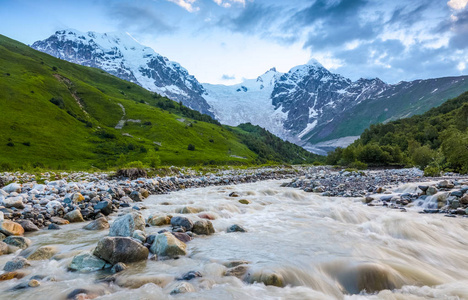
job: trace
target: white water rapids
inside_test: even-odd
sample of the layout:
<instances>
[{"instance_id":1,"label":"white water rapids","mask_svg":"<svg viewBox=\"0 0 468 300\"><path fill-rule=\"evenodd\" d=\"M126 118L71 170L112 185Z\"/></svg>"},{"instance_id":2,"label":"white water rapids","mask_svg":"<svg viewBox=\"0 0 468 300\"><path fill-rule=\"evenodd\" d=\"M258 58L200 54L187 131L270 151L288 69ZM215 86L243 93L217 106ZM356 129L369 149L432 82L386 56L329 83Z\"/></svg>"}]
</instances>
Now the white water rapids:
<instances>
[{"instance_id":1,"label":"white water rapids","mask_svg":"<svg viewBox=\"0 0 468 300\"><path fill-rule=\"evenodd\" d=\"M135 289L123 288L113 284L97 283L97 279L104 277L104 272L80 273L67 271L67 267L77 250L91 250L108 231L95 232L83 230L84 223L62 226L62 230L44 230L27 236L36 245L59 245L61 260L34 261L27 270L31 272L26 278L0 282L0 299L65 299L70 292L78 288L105 290L109 293L99 299L264 299L468 299L468 218L445 218L441 215L423 215L411 210L407 212L381 207L369 207L362 204L361 199L323 197L291 188L280 187L281 181L265 181L257 183L186 190L166 195L150 196L144 203L148 209L141 211L145 217L158 212L173 214L179 208L186 206L201 208L217 217L213 222L216 233L210 236L199 236L187 243L189 255L176 260L152 261L131 265L129 269L119 274L124 282L135 276L161 277L161 286L150 283ZM251 272L275 272L283 277L286 287L265 286L261 283L248 284L235 277L222 276L226 269L222 264L234 260L250 261ZM195 288L194 292L176 295L169 294L174 285L174 279L191 270L200 272L204 277L189 281ZM35 275L47 275L55 280L43 280L39 287L13 291L9 289ZM247 229L247 233L226 233L226 227L236 223ZM0 256L0 267L13 258L14 254ZM162 227L151 227L146 230L148 234L158 232ZM248 205L238 203L239 198L251 201ZM240 194L238 198L227 196L234 191ZM196 221L197 214L184 215Z\"/></svg>"}]
</instances>

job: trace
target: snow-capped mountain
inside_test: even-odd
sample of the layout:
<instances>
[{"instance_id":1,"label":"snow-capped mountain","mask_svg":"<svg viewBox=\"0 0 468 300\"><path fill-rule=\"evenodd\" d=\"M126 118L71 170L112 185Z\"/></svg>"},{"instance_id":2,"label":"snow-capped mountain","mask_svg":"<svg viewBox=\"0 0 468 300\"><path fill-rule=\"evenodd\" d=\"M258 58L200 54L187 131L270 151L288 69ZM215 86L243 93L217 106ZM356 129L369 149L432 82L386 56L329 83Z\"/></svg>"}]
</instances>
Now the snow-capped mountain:
<instances>
[{"instance_id":1,"label":"snow-capped mountain","mask_svg":"<svg viewBox=\"0 0 468 300\"><path fill-rule=\"evenodd\" d=\"M185 105L200 112L210 114L209 107L202 95L204 91L203 86L179 64L160 55L150 48L140 44L127 33L104 33L88 32L84 33L70 29L58 31L47 39L33 43L32 48L49 54L58 58L82 65L99 68L122 79L135 83L151 91L158 93L176 101L180 101Z\"/></svg>"}]
</instances>

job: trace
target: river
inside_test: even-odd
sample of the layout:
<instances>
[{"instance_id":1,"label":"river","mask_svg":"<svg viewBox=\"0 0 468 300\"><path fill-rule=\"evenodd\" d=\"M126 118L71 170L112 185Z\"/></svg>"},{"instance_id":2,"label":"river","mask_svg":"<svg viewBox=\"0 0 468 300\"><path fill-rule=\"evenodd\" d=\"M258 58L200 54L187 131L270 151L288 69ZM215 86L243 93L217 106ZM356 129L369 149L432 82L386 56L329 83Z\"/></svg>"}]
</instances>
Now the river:
<instances>
[{"instance_id":1,"label":"river","mask_svg":"<svg viewBox=\"0 0 468 300\"><path fill-rule=\"evenodd\" d=\"M172 213L185 205L200 208L216 217L212 222L216 231L214 235L197 237L188 243L188 255L177 260L149 261L133 265L127 270L119 274L121 283L142 276L160 278L160 285L147 284L135 289L123 288L115 284L99 283L105 272L81 273L67 271L67 267L78 251L92 250L99 239L107 234L107 230L98 232L82 230L83 223L63 226L61 230L43 230L26 236L36 245L56 245L60 248L59 260L35 261L27 270L31 274L22 279L0 282L0 299L63 299L77 287L109 293L100 299L273 299L468 299L468 218L446 218L442 215L419 214L416 208L403 212L397 209L364 206L360 199L323 197L291 188L280 187L281 181L264 181L256 183L185 190L165 195L150 196L144 203L147 208L141 212L146 217L154 213ZM223 264L237 260L249 261L249 273L277 274L284 280L285 287L266 286L260 283L247 283L233 276L222 276L227 269ZM204 276L190 281L196 291L173 296L169 294L177 283L174 279L189 271L198 271ZM39 287L17 290L9 290L34 275L47 275ZM226 233L226 227L237 223L248 229L247 233ZM14 254L0 256L0 267L13 258ZM157 232L161 227L146 228L148 234ZM239 203L239 199L250 200L248 205ZM230 192L237 192L240 197L229 197ZM186 215L196 220L197 215Z\"/></svg>"}]
</instances>

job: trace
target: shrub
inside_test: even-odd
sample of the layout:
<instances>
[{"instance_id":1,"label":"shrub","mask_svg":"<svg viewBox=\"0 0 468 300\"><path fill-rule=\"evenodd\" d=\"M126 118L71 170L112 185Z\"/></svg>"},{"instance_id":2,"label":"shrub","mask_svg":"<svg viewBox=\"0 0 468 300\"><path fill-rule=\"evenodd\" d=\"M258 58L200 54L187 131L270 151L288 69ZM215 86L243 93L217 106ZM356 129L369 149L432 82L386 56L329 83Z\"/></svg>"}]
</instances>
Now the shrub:
<instances>
[{"instance_id":1,"label":"shrub","mask_svg":"<svg viewBox=\"0 0 468 300\"><path fill-rule=\"evenodd\" d=\"M8 142L6 145L10 147L13 147L14 145L14 143L12 142Z\"/></svg>"},{"instance_id":2,"label":"shrub","mask_svg":"<svg viewBox=\"0 0 468 300\"><path fill-rule=\"evenodd\" d=\"M368 168L367 164L360 161L357 161L357 160L353 162L349 165L352 169L353 168L360 170L364 170Z\"/></svg>"},{"instance_id":3,"label":"shrub","mask_svg":"<svg viewBox=\"0 0 468 300\"><path fill-rule=\"evenodd\" d=\"M195 146L193 144L189 144L187 149L190 151L194 151L195 150Z\"/></svg>"},{"instance_id":4,"label":"shrub","mask_svg":"<svg viewBox=\"0 0 468 300\"><path fill-rule=\"evenodd\" d=\"M436 177L440 176L441 172L441 171L438 167L434 166L429 166L424 169L424 176L432 177Z\"/></svg>"},{"instance_id":5,"label":"shrub","mask_svg":"<svg viewBox=\"0 0 468 300\"><path fill-rule=\"evenodd\" d=\"M53 71L57 71L57 67L55 66L52 67Z\"/></svg>"}]
</instances>

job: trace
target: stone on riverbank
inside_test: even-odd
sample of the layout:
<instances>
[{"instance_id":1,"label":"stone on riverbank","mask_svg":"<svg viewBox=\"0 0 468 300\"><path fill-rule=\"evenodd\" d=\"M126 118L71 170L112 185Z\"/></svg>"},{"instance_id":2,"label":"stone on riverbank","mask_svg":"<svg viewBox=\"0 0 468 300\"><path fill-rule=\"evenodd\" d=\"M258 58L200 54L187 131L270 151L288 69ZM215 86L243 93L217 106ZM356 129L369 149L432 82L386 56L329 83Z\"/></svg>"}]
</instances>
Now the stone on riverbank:
<instances>
[{"instance_id":1,"label":"stone on riverbank","mask_svg":"<svg viewBox=\"0 0 468 300\"><path fill-rule=\"evenodd\" d=\"M85 226L84 225L83 229L88 230L101 230L110 228L110 226L106 218L105 217L101 217L91 222Z\"/></svg>"},{"instance_id":2,"label":"stone on riverbank","mask_svg":"<svg viewBox=\"0 0 468 300\"><path fill-rule=\"evenodd\" d=\"M9 251L8 244L4 243L6 242L0 241L0 255L4 255L9 253Z\"/></svg>"},{"instance_id":3,"label":"stone on riverbank","mask_svg":"<svg viewBox=\"0 0 468 300\"><path fill-rule=\"evenodd\" d=\"M15 182L13 183L11 183L6 186L2 188L2 190L9 194L15 192L20 193L21 191L21 185Z\"/></svg>"},{"instance_id":4,"label":"stone on riverbank","mask_svg":"<svg viewBox=\"0 0 468 300\"><path fill-rule=\"evenodd\" d=\"M186 231L191 231L193 227L193 224L191 220L185 217L180 216L176 216L171 218L171 224L174 228L179 227L183 228Z\"/></svg>"},{"instance_id":5,"label":"stone on riverbank","mask_svg":"<svg viewBox=\"0 0 468 300\"><path fill-rule=\"evenodd\" d=\"M29 260L47 260L51 258L57 253L58 253L58 248L54 246L40 246L42 247L35 248L31 248L23 250L19 255L24 257L28 259Z\"/></svg>"},{"instance_id":6,"label":"stone on riverbank","mask_svg":"<svg viewBox=\"0 0 468 300\"><path fill-rule=\"evenodd\" d=\"M196 234L203 235L210 235L214 233L215 233L215 231L212 223L208 220L197 220L193 225L193 227L192 232Z\"/></svg>"},{"instance_id":7,"label":"stone on riverbank","mask_svg":"<svg viewBox=\"0 0 468 300\"><path fill-rule=\"evenodd\" d=\"M3 199L2 204L7 208L25 209L25 206L23 202L23 197L21 196L18 196L14 197L10 197Z\"/></svg>"},{"instance_id":8,"label":"stone on riverbank","mask_svg":"<svg viewBox=\"0 0 468 300\"><path fill-rule=\"evenodd\" d=\"M105 267L106 263L105 261L95 256L90 253L83 253L73 257L72 261L69 266L69 269L73 271L86 272L91 272L103 269Z\"/></svg>"},{"instance_id":9,"label":"stone on riverbank","mask_svg":"<svg viewBox=\"0 0 468 300\"><path fill-rule=\"evenodd\" d=\"M55 224L60 225L65 225L70 223L69 221L63 218L54 216L54 217L51 218L50 221Z\"/></svg>"},{"instance_id":10,"label":"stone on riverbank","mask_svg":"<svg viewBox=\"0 0 468 300\"><path fill-rule=\"evenodd\" d=\"M3 240L4 244L5 243L21 249L25 249L29 247L31 244L32 243L30 239L20 236L10 236Z\"/></svg>"},{"instance_id":11,"label":"stone on riverbank","mask_svg":"<svg viewBox=\"0 0 468 300\"><path fill-rule=\"evenodd\" d=\"M196 291L194 286L191 284L187 282L181 282L183 283L179 283L170 293L172 295L181 294L183 293L194 292Z\"/></svg>"},{"instance_id":12,"label":"stone on riverbank","mask_svg":"<svg viewBox=\"0 0 468 300\"><path fill-rule=\"evenodd\" d=\"M109 236L114 236L129 237L133 236L134 230L139 230L144 231L146 223L144 219L141 214L136 212L133 212L117 218L110 227Z\"/></svg>"},{"instance_id":13,"label":"stone on riverbank","mask_svg":"<svg viewBox=\"0 0 468 300\"><path fill-rule=\"evenodd\" d=\"M185 206L185 207L177 209L176 210L175 212L177 213L184 214L193 214L198 213L204 210L200 208L191 207L189 206Z\"/></svg>"},{"instance_id":14,"label":"stone on riverbank","mask_svg":"<svg viewBox=\"0 0 468 300\"><path fill-rule=\"evenodd\" d=\"M39 231L39 229L32 221L28 220L20 220L16 222L21 225L23 228L25 232L30 232Z\"/></svg>"},{"instance_id":15,"label":"stone on riverbank","mask_svg":"<svg viewBox=\"0 0 468 300\"><path fill-rule=\"evenodd\" d=\"M256 283L254 282L262 283L266 285L270 285L279 287L283 287L285 286L284 279L282 275L273 271L267 270L260 270L262 271L258 271L250 273L249 273L245 276L244 280L249 283Z\"/></svg>"},{"instance_id":16,"label":"stone on riverbank","mask_svg":"<svg viewBox=\"0 0 468 300\"><path fill-rule=\"evenodd\" d=\"M71 223L80 222L84 222L84 220L80 210L79 209L75 209L75 210L68 212L64 217L64 219L68 220Z\"/></svg>"},{"instance_id":17,"label":"stone on riverbank","mask_svg":"<svg viewBox=\"0 0 468 300\"><path fill-rule=\"evenodd\" d=\"M99 202L93 207L95 212L98 211L102 213L103 215L107 216L113 212L112 203L113 202L105 200Z\"/></svg>"},{"instance_id":18,"label":"stone on riverbank","mask_svg":"<svg viewBox=\"0 0 468 300\"><path fill-rule=\"evenodd\" d=\"M129 237L103 237L98 243L93 253L96 256L112 264L115 264L120 262L125 263L129 263L147 260L149 252L148 249L136 241Z\"/></svg>"},{"instance_id":19,"label":"stone on riverbank","mask_svg":"<svg viewBox=\"0 0 468 300\"><path fill-rule=\"evenodd\" d=\"M31 265L28 260L23 257L18 256L11 260L6 263L3 269L4 271L9 272L13 271L27 267Z\"/></svg>"},{"instance_id":20,"label":"stone on riverbank","mask_svg":"<svg viewBox=\"0 0 468 300\"><path fill-rule=\"evenodd\" d=\"M0 232L7 236L16 235L22 235L24 234L24 230L22 226L19 224L15 222L8 220L4 220L0 222Z\"/></svg>"},{"instance_id":21,"label":"stone on riverbank","mask_svg":"<svg viewBox=\"0 0 468 300\"><path fill-rule=\"evenodd\" d=\"M171 221L171 217L166 215L161 216L153 215L148 218L147 223L151 225L152 226L160 226L169 225Z\"/></svg>"},{"instance_id":22,"label":"stone on riverbank","mask_svg":"<svg viewBox=\"0 0 468 300\"><path fill-rule=\"evenodd\" d=\"M151 253L156 254L159 256L164 256L172 258L183 255L187 255L186 248L186 244L179 240L172 234L168 232L164 232L157 235L153 243L150 248Z\"/></svg>"},{"instance_id":23,"label":"stone on riverbank","mask_svg":"<svg viewBox=\"0 0 468 300\"><path fill-rule=\"evenodd\" d=\"M227 229L227 233L238 232L246 232L247 230L243 227L237 224L235 224L231 226Z\"/></svg>"}]
</instances>

